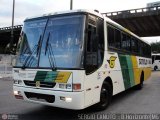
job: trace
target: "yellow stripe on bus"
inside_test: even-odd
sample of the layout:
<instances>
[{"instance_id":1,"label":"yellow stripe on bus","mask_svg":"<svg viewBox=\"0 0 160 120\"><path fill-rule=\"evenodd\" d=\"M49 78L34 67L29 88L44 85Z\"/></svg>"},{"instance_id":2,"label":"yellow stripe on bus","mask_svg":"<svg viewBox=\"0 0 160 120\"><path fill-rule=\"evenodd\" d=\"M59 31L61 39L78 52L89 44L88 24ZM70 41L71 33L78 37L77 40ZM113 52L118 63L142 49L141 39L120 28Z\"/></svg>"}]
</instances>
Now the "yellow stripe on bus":
<instances>
[{"instance_id":1,"label":"yellow stripe on bus","mask_svg":"<svg viewBox=\"0 0 160 120\"><path fill-rule=\"evenodd\" d=\"M140 83L140 79L142 71L144 72L144 80L146 80L150 77L151 73L151 68L147 67L149 68L143 68L145 67L141 68L138 68L138 64L137 61L136 56L131 56L133 67L134 75L135 85L139 84Z\"/></svg>"},{"instance_id":2,"label":"yellow stripe on bus","mask_svg":"<svg viewBox=\"0 0 160 120\"><path fill-rule=\"evenodd\" d=\"M146 80L150 77L151 73L151 68L144 68L144 80Z\"/></svg>"},{"instance_id":3,"label":"yellow stripe on bus","mask_svg":"<svg viewBox=\"0 0 160 120\"><path fill-rule=\"evenodd\" d=\"M134 76L135 85L139 84L140 82L140 75L141 71L138 67L138 65L137 61L136 56L131 56L133 68Z\"/></svg>"},{"instance_id":4,"label":"yellow stripe on bus","mask_svg":"<svg viewBox=\"0 0 160 120\"><path fill-rule=\"evenodd\" d=\"M71 74L71 72L58 72L57 78L56 78L55 82L62 83L67 83L69 78Z\"/></svg>"},{"instance_id":5,"label":"yellow stripe on bus","mask_svg":"<svg viewBox=\"0 0 160 120\"><path fill-rule=\"evenodd\" d=\"M132 33L128 30L129 29L124 28L124 31L130 34Z\"/></svg>"}]
</instances>

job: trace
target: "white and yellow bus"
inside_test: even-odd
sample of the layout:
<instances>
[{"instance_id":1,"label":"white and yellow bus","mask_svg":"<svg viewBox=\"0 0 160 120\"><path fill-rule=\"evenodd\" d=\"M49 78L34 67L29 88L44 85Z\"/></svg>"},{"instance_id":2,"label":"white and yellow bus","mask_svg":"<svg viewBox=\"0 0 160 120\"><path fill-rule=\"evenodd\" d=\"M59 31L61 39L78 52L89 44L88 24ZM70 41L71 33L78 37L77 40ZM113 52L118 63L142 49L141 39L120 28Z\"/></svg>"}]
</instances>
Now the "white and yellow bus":
<instances>
[{"instance_id":1,"label":"white and yellow bus","mask_svg":"<svg viewBox=\"0 0 160 120\"><path fill-rule=\"evenodd\" d=\"M92 105L96 105L98 109L105 109L110 103L112 96L135 86L140 89L143 87L143 81L149 79L151 72L151 49L150 45L128 30L99 13L94 11L80 10L72 10L74 11L58 12L38 17L29 18L25 20L20 39L20 46L18 49L18 53L16 63L13 69L13 77L14 81L13 88L14 94L17 99L22 99L28 101L56 107L71 109L83 109Z\"/></svg>"}]
</instances>

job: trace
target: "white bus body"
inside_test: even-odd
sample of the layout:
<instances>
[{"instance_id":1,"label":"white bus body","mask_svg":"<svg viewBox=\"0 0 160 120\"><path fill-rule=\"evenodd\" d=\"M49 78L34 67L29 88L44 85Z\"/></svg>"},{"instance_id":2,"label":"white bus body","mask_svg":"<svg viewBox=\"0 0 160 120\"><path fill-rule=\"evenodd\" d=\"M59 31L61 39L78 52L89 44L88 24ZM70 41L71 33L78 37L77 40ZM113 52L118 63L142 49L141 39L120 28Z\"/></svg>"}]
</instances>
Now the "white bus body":
<instances>
[{"instance_id":1,"label":"white bus body","mask_svg":"<svg viewBox=\"0 0 160 120\"><path fill-rule=\"evenodd\" d=\"M160 53L156 53L152 54L152 70L156 70L154 71L159 70L160 70Z\"/></svg>"},{"instance_id":2,"label":"white bus body","mask_svg":"<svg viewBox=\"0 0 160 120\"><path fill-rule=\"evenodd\" d=\"M95 104L101 109L105 109L110 102L112 96L134 86L142 89L143 81L148 79L151 73L150 45L142 40L140 38L118 24L100 14L100 13L83 10L77 10L73 11L70 11L58 13L58 12L51 14L25 20L20 40L20 50L19 48L16 64L13 69L13 75L14 83L13 88L15 97L18 99L22 99L28 101L56 107L71 109L83 109Z\"/></svg>"}]
</instances>

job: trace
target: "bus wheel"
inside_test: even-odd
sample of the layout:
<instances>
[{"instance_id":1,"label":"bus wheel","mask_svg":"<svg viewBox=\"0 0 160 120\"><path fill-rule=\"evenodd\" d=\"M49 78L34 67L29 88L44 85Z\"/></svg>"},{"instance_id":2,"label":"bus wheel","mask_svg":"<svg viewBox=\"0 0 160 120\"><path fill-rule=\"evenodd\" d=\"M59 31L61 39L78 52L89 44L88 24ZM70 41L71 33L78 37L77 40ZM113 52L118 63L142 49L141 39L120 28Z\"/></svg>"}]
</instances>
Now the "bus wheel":
<instances>
[{"instance_id":1,"label":"bus wheel","mask_svg":"<svg viewBox=\"0 0 160 120\"><path fill-rule=\"evenodd\" d=\"M97 103L96 107L98 110L102 110L106 109L109 105L111 101L112 95L112 90L111 86L108 82L104 82L101 89L100 97L100 101L101 102Z\"/></svg>"},{"instance_id":2,"label":"bus wheel","mask_svg":"<svg viewBox=\"0 0 160 120\"><path fill-rule=\"evenodd\" d=\"M157 66L154 66L154 70L156 71L157 70Z\"/></svg>"},{"instance_id":3,"label":"bus wheel","mask_svg":"<svg viewBox=\"0 0 160 120\"><path fill-rule=\"evenodd\" d=\"M140 85L139 83L136 87L137 90L141 90L143 87L144 77L144 73L142 72L140 79Z\"/></svg>"}]
</instances>

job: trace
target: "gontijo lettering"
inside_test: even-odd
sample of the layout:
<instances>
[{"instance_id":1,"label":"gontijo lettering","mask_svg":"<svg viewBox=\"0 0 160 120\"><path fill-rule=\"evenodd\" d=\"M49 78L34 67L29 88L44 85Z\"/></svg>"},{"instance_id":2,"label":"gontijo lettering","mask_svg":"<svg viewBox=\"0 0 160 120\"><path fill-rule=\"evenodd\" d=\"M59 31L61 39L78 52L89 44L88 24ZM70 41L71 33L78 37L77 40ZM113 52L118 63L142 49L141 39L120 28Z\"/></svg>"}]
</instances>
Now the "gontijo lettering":
<instances>
[{"instance_id":1,"label":"gontijo lettering","mask_svg":"<svg viewBox=\"0 0 160 120\"><path fill-rule=\"evenodd\" d=\"M139 59L139 64L142 65L146 65L151 64L151 60L145 59Z\"/></svg>"}]
</instances>

